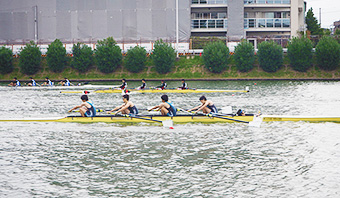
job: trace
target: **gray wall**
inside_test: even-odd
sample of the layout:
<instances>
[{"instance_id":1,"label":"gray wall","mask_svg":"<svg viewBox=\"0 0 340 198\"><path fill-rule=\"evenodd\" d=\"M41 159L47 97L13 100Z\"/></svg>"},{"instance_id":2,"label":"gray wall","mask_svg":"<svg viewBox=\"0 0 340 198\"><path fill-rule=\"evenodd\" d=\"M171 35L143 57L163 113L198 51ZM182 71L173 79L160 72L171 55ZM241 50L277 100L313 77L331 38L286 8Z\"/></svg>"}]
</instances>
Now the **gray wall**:
<instances>
[{"instance_id":1,"label":"gray wall","mask_svg":"<svg viewBox=\"0 0 340 198\"><path fill-rule=\"evenodd\" d=\"M38 39L40 43L47 43L51 42L57 38L65 42L92 42L112 36L118 42L148 42L160 39L174 42L176 37L175 26L175 0L0 0L0 43L6 43L13 44L26 42L30 40L34 40L34 6L38 5ZM191 0L179 0L179 39L183 42L188 42L190 35L190 4Z\"/></svg>"},{"instance_id":2,"label":"gray wall","mask_svg":"<svg viewBox=\"0 0 340 198\"><path fill-rule=\"evenodd\" d=\"M242 0L228 0L228 33L227 31L228 40L233 41L240 41L243 37L244 39L244 1Z\"/></svg>"}]
</instances>

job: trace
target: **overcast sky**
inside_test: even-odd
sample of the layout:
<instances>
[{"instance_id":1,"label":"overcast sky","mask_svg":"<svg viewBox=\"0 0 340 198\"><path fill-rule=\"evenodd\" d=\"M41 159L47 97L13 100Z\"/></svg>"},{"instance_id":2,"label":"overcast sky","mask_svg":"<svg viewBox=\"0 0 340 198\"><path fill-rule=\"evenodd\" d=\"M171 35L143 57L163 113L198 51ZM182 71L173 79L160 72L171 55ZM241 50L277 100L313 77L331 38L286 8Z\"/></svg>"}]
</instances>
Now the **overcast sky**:
<instances>
[{"instance_id":1,"label":"overcast sky","mask_svg":"<svg viewBox=\"0 0 340 198\"><path fill-rule=\"evenodd\" d=\"M321 8L321 27L326 28L330 28L331 25L333 25L333 22L338 21L340 20L340 0L305 0L307 3L307 12L312 6L314 15L319 21L319 8Z\"/></svg>"}]
</instances>

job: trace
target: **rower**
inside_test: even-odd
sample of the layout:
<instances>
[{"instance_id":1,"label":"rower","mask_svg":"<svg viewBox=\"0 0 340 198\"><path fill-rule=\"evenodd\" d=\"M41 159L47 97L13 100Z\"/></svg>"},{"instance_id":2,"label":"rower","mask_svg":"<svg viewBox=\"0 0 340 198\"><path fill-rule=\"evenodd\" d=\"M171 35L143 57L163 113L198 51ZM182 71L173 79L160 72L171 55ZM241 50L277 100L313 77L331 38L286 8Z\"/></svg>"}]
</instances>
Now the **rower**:
<instances>
[{"instance_id":1,"label":"rower","mask_svg":"<svg viewBox=\"0 0 340 198\"><path fill-rule=\"evenodd\" d=\"M45 78L45 82L41 85L46 86L53 86L53 82L47 77Z\"/></svg>"},{"instance_id":2,"label":"rower","mask_svg":"<svg viewBox=\"0 0 340 198\"><path fill-rule=\"evenodd\" d=\"M12 87L17 86L21 86L21 84L19 80L15 77L14 77L12 82L9 84L7 85L10 86L14 86Z\"/></svg>"},{"instance_id":3,"label":"rower","mask_svg":"<svg viewBox=\"0 0 340 198\"><path fill-rule=\"evenodd\" d=\"M146 83L145 79L142 79L142 85L135 89L139 89L139 90L147 88L146 87Z\"/></svg>"},{"instance_id":4,"label":"rower","mask_svg":"<svg viewBox=\"0 0 340 198\"><path fill-rule=\"evenodd\" d=\"M108 111L109 114L115 111L117 111L113 114L116 114L120 112L123 114L137 115L138 114L138 110L136 106L130 101L129 100L129 95L123 95L123 101L124 103L120 106L115 107L115 108L110 111Z\"/></svg>"},{"instance_id":5,"label":"rower","mask_svg":"<svg viewBox=\"0 0 340 198\"><path fill-rule=\"evenodd\" d=\"M30 76L30 81L26 84L29 86L37 86L38 85L35 80L31 77Z\"/></svg>"},{"instance_id":6,"label":"rower","mask_svg":"<svg viewBox=\"0 0 340 198\"><path fill-rule=\"evenodd\" d=\"M160 110L162 115L165 116L165 115L169 116L173 117L171 116L176 116L176 109L172 104L168 102L168 96L166 95L162 95L161 97L162 103L148 110L149 111L153 110L154 109Z\"/></svg>"},{"instance_id":7,"label":"rower","mask_svg":"<svg viewBox=\"0 0 340 198\"><path fill-rule=\"evenodd\" d=\"M181 79L183 80L180 82L182 82L182 86L180 87L177 88L179 89L183 89L181 90L188 89L188 86L186 82L185 83L185 79Z\"/></svg>"},{"instance_id":8,"label":"rower","mask_svg":"<svg viewBox=\"0 0 340 198\"><path fill-rule=\"evenodd\" d=\"M163 90L166 89L167 85L167 83L163 80L161 80L161 84L162 83L160 86L155 87L155 88Z\"/></svg>"},{"instance_id":9,"label":"rower","mask_svg":"<svg viewBox=\"0 0 340 198\"><path fill-rule=\"evenodd\" d=\"M208 100L207 100L205 96L201 96L199 99L202 104L198 106L188 110L189 111L197 110L193 113L197 113L197 112L202 110L203 112L203 113L207 114L212 113L216 113L214 114L218 113L218 111L216 107L212 101Z\"/></svg>"},{"instance_id":10,"label":"rower","mask_svg":"<svg viewBox=\"0 0 340 198\"><path fill-rule=\"evenodd\" d=\"M236 114L238 116L245 116L245 111L240 109L239 109Z\"/></svg>"},{"instance_id":11,"label":"rower","mask_svg":"<svg viewBox=\"0 0 340 198\"><path fill-rule=\"evenodd\" d=\"M61 84L63 86L71 86L71 84L68 78L64 78L64 80L59 82L59 84Z\"/></svg>"},{"instance_id":12,"label":"rower","mask_svg":"<svg viewBox=\"0 0 340 198\"><path fill-rule=\"evenodd\" d=\"M127 83L125 79L122 79L122 85L118 87L122 90L125 90L127 87Z\"/></svg>"},{"instance_id":13,"label":"rower","mask_svg":"<svg viewBox=\"0 0 340 198\"><path fill-rule=\"evenodd\" d=\"M95 117L96 115L96 110L92 103L88 101L88 96L86 95L82 95L81 97L82 103L80 105L76 106L69 110L69 112L73 112L72 111L79 108L79 111L82 117Z\"/></svg>"}]
</instances>

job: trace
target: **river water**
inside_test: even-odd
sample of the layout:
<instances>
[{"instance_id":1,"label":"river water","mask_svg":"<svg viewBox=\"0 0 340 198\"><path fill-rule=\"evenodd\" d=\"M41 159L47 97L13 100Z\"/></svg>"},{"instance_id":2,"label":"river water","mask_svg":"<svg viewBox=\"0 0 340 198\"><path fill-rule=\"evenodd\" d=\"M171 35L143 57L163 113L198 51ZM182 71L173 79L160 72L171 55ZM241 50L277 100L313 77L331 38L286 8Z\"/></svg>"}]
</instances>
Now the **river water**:
<instances>
[{"instance_id":1,"label":"river water","mask_svg":"<svg viewBox=\"0 0 340 198\"><path fill-rule=\"evenodd\" d=\"M173 130L164 128L158 125L143 124L125 125L101 123L84 124L74 123L8 123L0 123L0 197L340 197L340 123L281 122L263 123L260 128L250 127L243 123L198 124L176 124ZM232 106L235 112L240 107L250 113L260 111L264 114L340 116L340 82L310 81L306 82L286 81L262 81L256 82L244 81L219 81L203 82L189 82L190 87L209 88L244 89L245 85L250 87L250 93L215 93L205 94L207 98L215 102L217 107ZM37 117L58 117L68 115L65 111L80 103L79 94L60 94L58 90L29 90L0 88L0 118ZM97 107L108 109L122 103L120 94L89 94L90 99ZM170 100L178 107L187 108L200 104L198 100L200 94L169 94ZM160 94L132 94L131 99L139 109L158 104L160 99ZM179 86L179 82L169 82L169 87ZM131 88L139 83L129 83ZM156 84L150 81L149 86Z\"/></svg>"}]
</instances>

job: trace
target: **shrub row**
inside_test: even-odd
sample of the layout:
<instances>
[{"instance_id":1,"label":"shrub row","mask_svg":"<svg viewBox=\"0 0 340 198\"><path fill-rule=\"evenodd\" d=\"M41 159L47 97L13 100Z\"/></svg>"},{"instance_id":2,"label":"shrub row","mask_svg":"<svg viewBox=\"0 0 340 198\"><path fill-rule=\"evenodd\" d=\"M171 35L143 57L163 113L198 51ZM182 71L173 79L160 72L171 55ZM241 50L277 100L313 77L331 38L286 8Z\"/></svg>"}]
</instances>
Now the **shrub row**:
<instances>
[{"instance_id":1,"label":"shrub row","mask_svg":"<svg viewBox=\"0 0 340 198\"><path fill-rule=\"evenodd\" d=\"M73 56L70 66L82 73L88 71L91 65L95 62L99 70L104 73L110 73L116 70L122 63L123 57L120 49L115 40L111 37L98 42L95 52L88 46L79 42L73 46ZM313 47L312 42L303 36L302 38L293 38L288 45L288 58L293 69L297 71L304 72L308 70L313 64ZM317 45L315 51L316 62L319 67L324 70L333 70L339 67L340 59L340 45L336 40L331 37L324 36ZM206 68L213 73L220 73L228 67L229 56L229 49L223 42L218 41L210 43L204 47L203 54L203 60ZM272 41L267 41L259 44L257 55L260 67L267 72L275 72L280 69L283 63L283 50L281 46ZM151 56L157 72L163 74L168 73L174 65L176 58L176 53L169 43L160 40L155 42L153 54ZM31 41L20 53L19 65L22 73L30 75L37 73L40 70L41 52L35 43ZM237 69L241 72L247 72L254 68L255 54L252 44L244 40L235 49L234 59L236 64ZM59 39L57 39L49 45L47 53L47 62L51 71L56 72L62 72L67 64L67 60L66 51ZM128 71L136 73L145 69L146 58L146 51L143 47L136 46L128 51L124 64ZM2 46L0 49L0 73L5 74L13 71L12 56L12 51Z\"/></svg>"}]
</instances>

